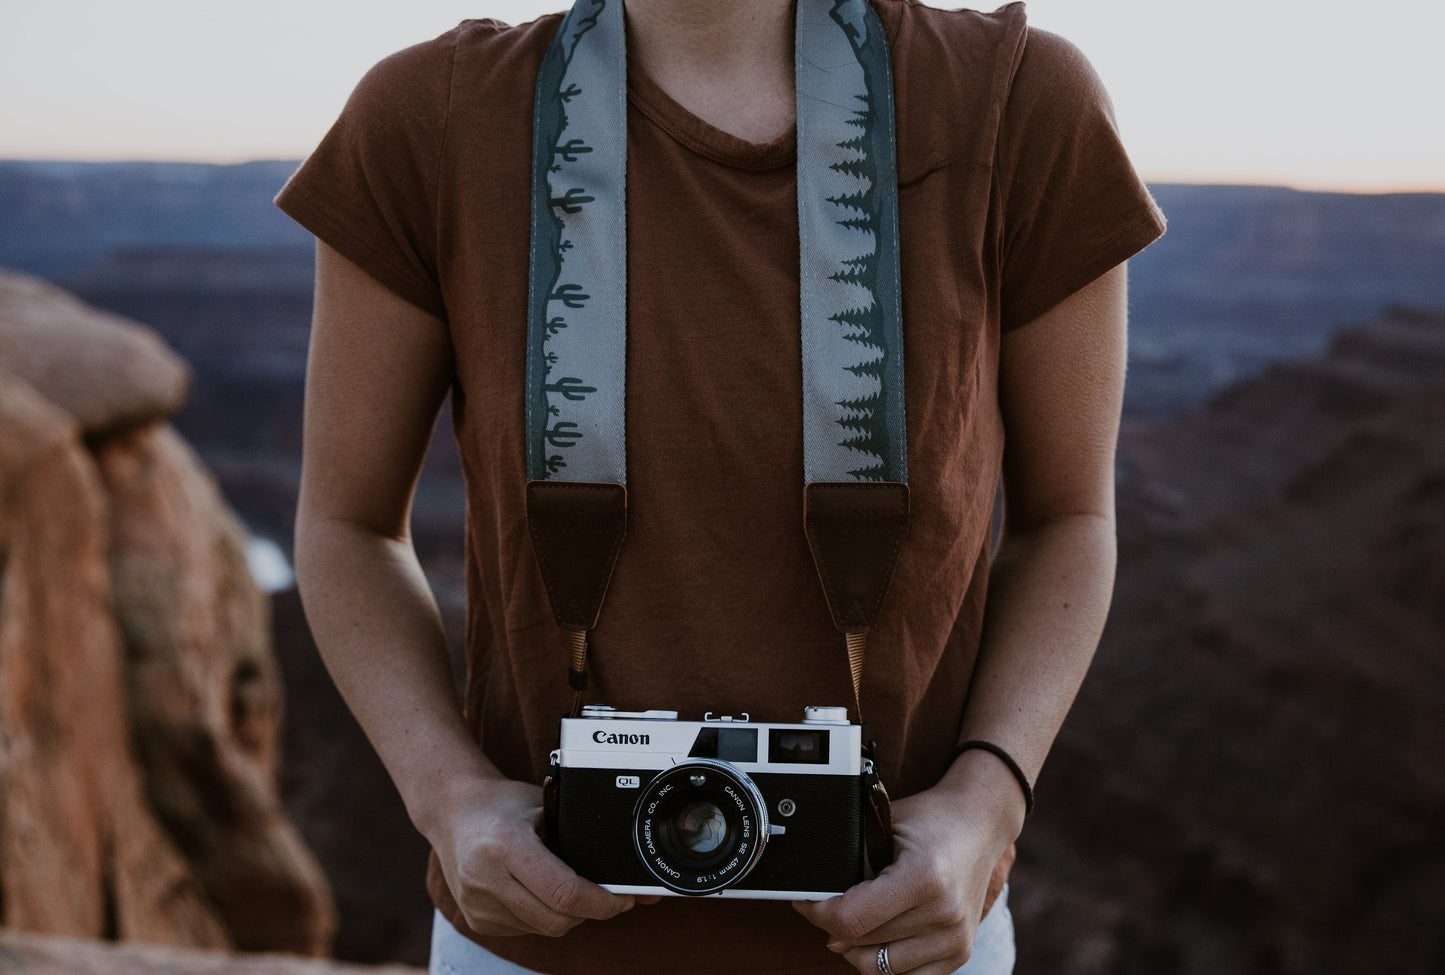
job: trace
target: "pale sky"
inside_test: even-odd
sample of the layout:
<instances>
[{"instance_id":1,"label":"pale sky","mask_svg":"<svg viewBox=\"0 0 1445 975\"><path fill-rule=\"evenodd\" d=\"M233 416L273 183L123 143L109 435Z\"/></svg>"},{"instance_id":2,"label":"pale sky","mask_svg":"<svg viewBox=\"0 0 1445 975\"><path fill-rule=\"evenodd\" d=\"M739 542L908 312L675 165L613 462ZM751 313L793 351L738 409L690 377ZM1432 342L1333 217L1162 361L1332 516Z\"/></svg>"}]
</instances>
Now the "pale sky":
<instances>
[{"instance_id":1,"label":"pale sky","mask_svg":"<svg viewBox=\"0 0 1445 975\"><path fill-rule=\"evenodd\" d=\"M1305 188L1445 190L1445 66L1438 49L1445 32L1445 4L1438 0L1401 0L1387 6L1308 0L1032 0L1030 23L1062 34L1084 49L1112 93L1126 142L1142 174L1152 181L1277 183ZM251 0L245 3L183 0L0 0L0 158L145 159L233 162L262 158L300 159L314 147L367 67L394 50L441 33L467 17L493 17L516 23L562 7L566 0L419 0L376 4L333 0Z\"/></svg>"}]
</instances>

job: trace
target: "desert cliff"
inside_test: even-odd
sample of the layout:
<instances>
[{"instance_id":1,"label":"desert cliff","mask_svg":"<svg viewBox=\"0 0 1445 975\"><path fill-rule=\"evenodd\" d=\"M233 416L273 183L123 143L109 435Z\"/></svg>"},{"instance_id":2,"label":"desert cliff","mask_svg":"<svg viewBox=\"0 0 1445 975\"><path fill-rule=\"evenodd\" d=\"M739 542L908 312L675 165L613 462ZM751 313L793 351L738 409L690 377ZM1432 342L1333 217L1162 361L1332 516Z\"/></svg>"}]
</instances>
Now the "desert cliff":
<instances>
[{"instance_id":1,"label":"desert cliff","mask_svg":"<svg viewBox=\"0 0 1445 975\"><path fill-rule=\"evenodd\" d=\"M48 934L320 954L328 949L334 922L329 890L320 869L282 809L275 782L282 691L271 649L268 608L245 567L243 531L197 458L165 422L186 396L190 372L150 331L93 309L37 279L0 272L0 920L6 926Z\"/></svg>"},{"instance_id":2,"label":"desert cliff","mask_svg":"<svg viewBox=\"0 0 1445 975\"><path fill-rule=\"evenodd\" d=\"M1267 973L1438 971L1445 962L1445 842L1439 830L1445 819L1445 726L1439 704L1445 668L1445 313L1395 309L1367 327L1341 333L1322 356L1272 368L1259 378L1225 391L1185 420L1129 427L1122 440L1119 498L1120 564L1114 607L1097 659L1039 783L1039 810L1020 841L1016 908L1021 934L1021 970L1091 973Z\"/></svg>"},{"instance_id":3,"label":"desert cliff","mask_svg":"<svg viewBox=\"0 0 1445 975\"><path fill-rule=\"evenodd\" d=\"M1165 975L1444 970L1445 857L1439 697L1445 690L1445 493L1445 320L1439 312L1376 312L1390 301L1445 307L1445 195L1351 196L1266 187L1154 186L1172 232L1131 263L1131 361L1119 485L1120 568L1114 612L1096 662L1039 783L1039 808L1022 837L1011 900L1019 926L1020 971ZM70 395L124 385L133 415L99 438L121 452L104 478L83 406L47 389L10 408L37 428L0 418L0 456L34 466L28 504L66 508L111 530L110 486L143 454L180 462L156 424L172 421L199 450L248 524L275 539L289 539L298 476L301 387L310 303L311 240L268 203L294 164L227 167L0 163L0 258L72 286L91 302L146 321L185 356L197 379L180 415L169 405L185 393L184 367L150 360L151 379L107 383L120 367L87 371ZM16 534L16 474L0 474L0 598L0 676L0 890L55 863L73 870L75 890L47 915L120 921L101 866L115 857L88 797L104 790L106 816L150 816L130 836L153 872L125 898L165 889L176 917L201 908L233 939L189 852L218 844L181 845L168 825L191 801L151 801L150 769L182 776L190 761L172 745L82 791L102 770L85 766L57 784L45 777L54 749L76 747L49 730L74 712L74 676L43 653L16 657L12 612L56 629L55 645L122 643L120 614L65 611L22 588L13 565L44 559L31 573L73 573L76 604L105 604L114 582L92 555L64 556L90 532L58 521L28 543ZM285 807L332 881L340 958L424 960L430 909L420 885L425 847L319 661L294 592L278 594L271 609L287 705L273 698L272 674L240 645L175 679L228 682L193 697L213 728L225 702L241 701L231 722L254 730L207 734L230 751L215 780L233 789L267 764L246 742L265 738L283 709L280 774ZM457 649L462 645L461 475L441 422L419 493L414 531ZM41 803L72 794L38 825L8 810L12 787ZM45 710L30 704L36 682L57 683L60 704ZM63 855L56 844L73 819L85 840Z\"/></svg>"}]
</instances>

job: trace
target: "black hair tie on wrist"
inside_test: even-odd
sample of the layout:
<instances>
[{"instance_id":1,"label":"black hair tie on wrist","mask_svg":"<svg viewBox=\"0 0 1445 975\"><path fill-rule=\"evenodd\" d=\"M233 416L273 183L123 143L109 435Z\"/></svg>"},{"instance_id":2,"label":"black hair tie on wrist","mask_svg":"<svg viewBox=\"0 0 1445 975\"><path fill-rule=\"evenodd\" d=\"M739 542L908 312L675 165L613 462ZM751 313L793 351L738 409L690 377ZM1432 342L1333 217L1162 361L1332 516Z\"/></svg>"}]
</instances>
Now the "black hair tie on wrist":
<instances>
[{"instance_id":1,"label":"black hair tie on wrist","mask_svg":"<svg viewBox=\"0 0 1445 975\"><path fill-rule=\"evenodd\" d=\"M1024 772L1014 759L1001 747L991 742L980 740L971 740L960 745L954 752L954 760L967 751L975 749L987 751L999 758L1008 768L1019 784L1024 796L1027 815L1032 813L1034 806L1034 792Z\"/></svg>"}]
</instances>

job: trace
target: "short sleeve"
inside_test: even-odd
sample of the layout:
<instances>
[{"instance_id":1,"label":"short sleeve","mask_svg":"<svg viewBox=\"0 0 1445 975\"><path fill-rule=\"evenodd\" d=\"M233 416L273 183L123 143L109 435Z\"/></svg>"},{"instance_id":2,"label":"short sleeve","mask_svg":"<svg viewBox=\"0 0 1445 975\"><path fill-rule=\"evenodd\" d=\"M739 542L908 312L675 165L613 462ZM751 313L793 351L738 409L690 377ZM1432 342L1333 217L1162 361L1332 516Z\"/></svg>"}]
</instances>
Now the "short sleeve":
<instances>
[{"instance_id":1,"label":"short sleeve","mask_svg":"<svg viewBox=\"0 0 1445 975\"><path fill-rule=\"evenodd\" d=\"M999 133L997 161L1002 208L1002 327L1007 330L1027 323L1144 248L1164 232L1165 219L1131 163L1119 137L1111 102L1092 66L1077 48L1057 35L1029 28L1005 105Z\"/></svg>"},{"instance_id":2,"label":"short sleeve","mask_svg":"<svg viewBox=\"0 0 1445 975\"><path fill-rule=\"evenodd\" d=\"M447 121L455 40L454 33L402 50L379 62L360 80L330 131L275 197L275 204L308 230L401 297L435 316L446 316L438 275L437 230L439 165Z\"/></svg>"}]
</instances>

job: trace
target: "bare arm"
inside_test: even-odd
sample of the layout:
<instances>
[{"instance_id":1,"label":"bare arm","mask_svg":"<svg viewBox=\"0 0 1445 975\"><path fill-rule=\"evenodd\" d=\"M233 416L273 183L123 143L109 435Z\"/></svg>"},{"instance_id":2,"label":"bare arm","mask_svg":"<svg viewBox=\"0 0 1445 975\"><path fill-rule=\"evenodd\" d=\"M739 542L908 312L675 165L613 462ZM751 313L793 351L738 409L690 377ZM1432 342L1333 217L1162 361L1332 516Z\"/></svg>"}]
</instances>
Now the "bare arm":
<instances>
[{"instance_id":1,"label":"bare arm","mask_svg":"<svg viewBox=\"0 0 1445 975\"><path fill-rule=\"evenodd\" d=\"M448 883L476 931L497 934L540 933L558 936L585 918L609 917L632 904L580 879L544 848L533 830L541 802L537 787L506 780L484 756L464 722L453 684L442 622L409 536L410 504L431 431L454 372L447 324L401 299L324 243L318 241L315 307L307 374L303 471L296 530L297 580L310 625L330 674L394 780L413 821L438 852Z\"/></svg>"},{"instance_id":2,"label":"bare arm","mask_svg":"<svg viewBox=\"0 0 1445 975\"><path fill-rule=\"evenodd\" d=\"M963 738L990 740L1006 749L1034 782L1088 668L1102 632L1111 599L1116 561L1114 465L1126 361L1126 268L1121 265L1028 325L1004 336L1000 392L1006 427L1004 530L992 569L982 644L964 720ZM970 764L1001 765L984 752L967 758ZM1010 775L999 787L1012 796L1019 792Z\"/></svg>"},{"instance_id":3,"label":"bare arm","mask_svg":"<svg viewBox=\"0 0 1445 975\"><path fill-rule=\"evenodd\" d=\"M441 619L412 546L409 530L410 504L423 455L451 374L451 351L445 324L392 294L326 245L318 242L315 308L308 363L304 429L304 459L295 537L298 583L311 628L334 681L373 742L415 819L431 811L427 797L458 768L486 772L485 760L463 723L455 694Z\"/></svg>"},{"instance_id":4,"label":"bare arm","mask_svg":"<svg viewBox=\"0 0 1445 975\"><path fill-rule=\"evenodd\" d=\"M1006 430L1004 466L1006 522L990 581L983 636L963 723L963 738L988 740L1008 750L1033 782L1071 705L1096 648L1111 599L1116 556L1113 469L1124 377L1126 342L1126 270L1122 264L1025 326L1004 336L1001 357L1000 399ZM963 752L937 786L895 804L896 863L875 878L832 900L797 908L834 937L828 944L864 973L876 971L877 946L889 942L892 968L924 975L951 973L970 956L993 868L1022 829L1025 808L1021 789L1006 766L988 751Z\"/></svg>"}]
</instances>

